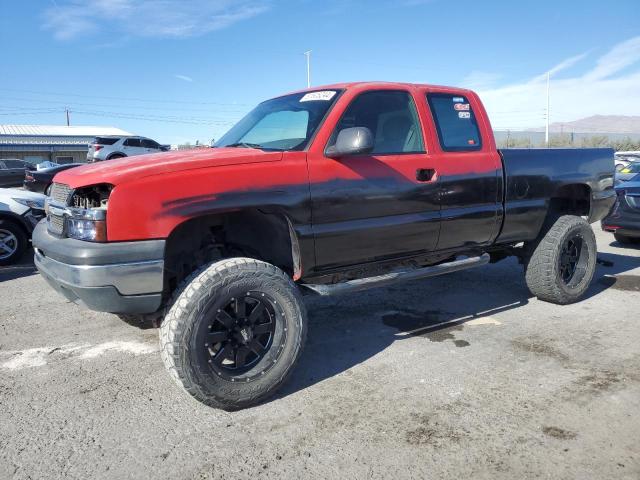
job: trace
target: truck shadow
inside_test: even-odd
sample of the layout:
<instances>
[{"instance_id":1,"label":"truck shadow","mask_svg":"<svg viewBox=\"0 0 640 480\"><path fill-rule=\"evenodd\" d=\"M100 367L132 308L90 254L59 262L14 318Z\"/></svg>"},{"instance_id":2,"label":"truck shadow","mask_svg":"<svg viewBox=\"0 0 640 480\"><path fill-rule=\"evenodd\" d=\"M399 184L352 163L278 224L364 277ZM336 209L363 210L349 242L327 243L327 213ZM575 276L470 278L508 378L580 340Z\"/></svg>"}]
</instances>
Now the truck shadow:
<instances>
[{"instance_id":1,"label":"truck shadow","mask_svg":"<svg viewBox=\"0 0 640 480\"><path fill-rule=\"evenodd\" d=\"M500 324L491 316L527 305L532 297L525 284L522 267L513 258L497 264L448 275L335 298L309 297L306 302L309 315L309 327L307 344L297 367L289 381L275 398L284 397L340 374L382 352L394 342L419 336L430 342L450 342L452 347L463 348L471 345L464 338L464 329L467 322ZM595 297L608 288L616 288L615 277L640 266L640 258L602 252L593 282L584 299Z\"/></svg>"},{"instance_id":2,"label":"truck shadow","mask_svg":"<svg viewBox=\"0 0 640 480\"><path fill-rule=\"evenodd\" d=\"M15 264L7 266L0 266L0 283L3 282L37 274L37 271L33 262L33 251L30 247L23 255L21 259Z\"/></svg>"}]
</instances>

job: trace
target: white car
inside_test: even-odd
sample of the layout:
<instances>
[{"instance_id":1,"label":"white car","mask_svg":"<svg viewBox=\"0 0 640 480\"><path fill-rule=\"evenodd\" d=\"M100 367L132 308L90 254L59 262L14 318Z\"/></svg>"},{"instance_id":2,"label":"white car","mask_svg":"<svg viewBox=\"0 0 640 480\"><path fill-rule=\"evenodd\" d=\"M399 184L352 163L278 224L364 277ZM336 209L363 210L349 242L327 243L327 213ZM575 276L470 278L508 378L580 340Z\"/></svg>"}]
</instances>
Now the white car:
<instances>
[{"instance_id":1,"label":"white car","mask_svg":"<svg viewBox=\"0 0 640 480\"><path fill-rule=\"evenodd\" d=\"M102 137L96 137L89 146L87 157L87 162L94 162L114 159L132 156L169 151L169 146L165 145L161 145L155 141L144 137L132 136L104 136Z\"/></svg>"},{"instance_id":2,"label":"white car","mask_svg":"<svg viewBox=\"0 0 640 480\"><path fill-rule=\"evenodd\" d=\"M44 207L45 196L38 193L18 189L0 188L0 265L9 265L19 260L27 247L33 230L36 224L45 216Z\"/></svg>"}]
</instances>

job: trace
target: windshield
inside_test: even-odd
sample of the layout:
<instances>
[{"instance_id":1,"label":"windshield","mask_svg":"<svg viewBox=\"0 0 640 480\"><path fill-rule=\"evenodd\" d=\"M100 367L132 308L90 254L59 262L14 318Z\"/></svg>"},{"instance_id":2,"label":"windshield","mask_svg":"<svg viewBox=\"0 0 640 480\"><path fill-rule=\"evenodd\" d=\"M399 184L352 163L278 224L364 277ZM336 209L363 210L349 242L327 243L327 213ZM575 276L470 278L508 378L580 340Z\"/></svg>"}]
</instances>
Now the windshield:
<instances>
[{"instance_id":1,"label":"windshield","mask_svg":"<svg viewBox=\"0 0 640 480\"><path fill-rule=\"evenodd\" d=\"M339 93L336 89L311 92L299 93L276 98L261 103L234 126L213 146L218 147L235 147L258 148L266 150L303 150L313 137L325 116L337 98Z\"/></svg>"},{"instance_id":2,"label":"windshield","mask_svg":"<svg viewBox=\"0 0 640 480\"><path fill-rule=\"evenodd\" d=\"M640 162L633 162L628 165L628 166L623 168L620 172L623 173L640 173Z\"/></svg>"}]
</instances>

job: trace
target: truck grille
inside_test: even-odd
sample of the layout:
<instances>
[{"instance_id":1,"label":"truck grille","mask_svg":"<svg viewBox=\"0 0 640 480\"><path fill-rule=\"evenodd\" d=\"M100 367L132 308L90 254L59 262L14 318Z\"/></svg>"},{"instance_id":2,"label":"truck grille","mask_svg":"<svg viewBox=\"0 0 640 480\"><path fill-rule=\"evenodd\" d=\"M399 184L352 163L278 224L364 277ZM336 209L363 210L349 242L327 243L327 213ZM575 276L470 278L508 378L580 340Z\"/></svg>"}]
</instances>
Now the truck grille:
<instances>
[{"instance_id":1,"label":"truck grille","mask_svg":"<svg viewBox=\"0 0 640 480\"><path fill-rule=\"evenodd\" d=\"M47 218L47 225L48 231L57 235L62 235L64 228L64 217L56 215L49 214Z\"/></svg>"},{"instance_id":2,"label":"truck grille","mask_svg":"<svg viewBox=\"0 0 640 480\"><path fill-rule=\"evenodd\" d=\"M51 199L56 203L66 206L68 205L69 198L72 191L71 187L65 184L53 183L51 188L50 195Z\"/></svg>"}]
</instances>

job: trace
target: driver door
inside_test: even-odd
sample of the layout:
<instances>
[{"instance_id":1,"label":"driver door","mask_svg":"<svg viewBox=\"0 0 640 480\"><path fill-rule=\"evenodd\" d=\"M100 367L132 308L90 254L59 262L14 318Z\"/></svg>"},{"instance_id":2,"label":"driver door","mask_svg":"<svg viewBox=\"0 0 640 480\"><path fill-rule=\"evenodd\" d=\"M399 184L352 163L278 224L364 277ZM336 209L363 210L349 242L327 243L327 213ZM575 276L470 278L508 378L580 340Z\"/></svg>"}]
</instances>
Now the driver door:
<instances>
[{"instance_id":1,"label":"driver door","mask_svg":"<svg viewBox=\"0 0 640 480\"><path fill-rule=\"evenodd\" d=\"M347 107L329 141L327 148L333 144L340 130L352 127L365 127L371 130L374 138L374 148L370 154L330 158L323 154L311 153L308 159L312 205L313 228L316 248L316 267L320 270L427 252L436 248L440 226L440 209L436 168L430 155L426 153L424 145L424 132L417 113L415 99L409 91L399 90L366 91L355 97Z\"/></svg>"}]
</instances>

